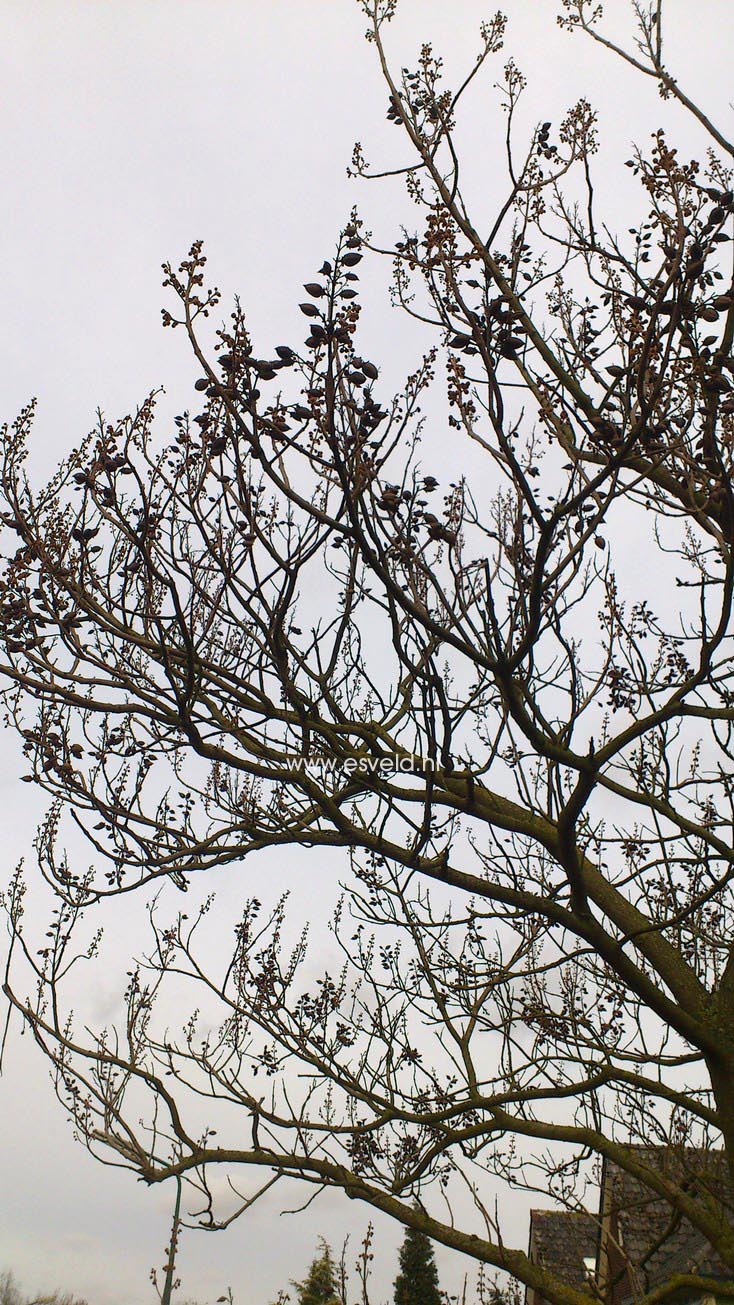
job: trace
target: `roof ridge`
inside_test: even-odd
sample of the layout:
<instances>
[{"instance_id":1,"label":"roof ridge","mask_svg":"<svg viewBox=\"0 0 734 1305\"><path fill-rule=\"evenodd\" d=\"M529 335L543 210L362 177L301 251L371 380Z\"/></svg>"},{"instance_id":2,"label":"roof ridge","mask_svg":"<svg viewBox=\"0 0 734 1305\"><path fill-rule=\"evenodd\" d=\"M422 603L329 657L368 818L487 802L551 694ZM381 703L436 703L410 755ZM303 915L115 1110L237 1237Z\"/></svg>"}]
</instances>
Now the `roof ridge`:
<instances>
[{"instance_id":1,"label":"roof ridge","mask_svg":"<svg viewBox=\"0 0 734 1305\"><path fill-rule=\"evenodd\" d=\"M585 1208L569 1210L567 1209L557 1209L546 1207L531 1208L530 1213L554 1215L581 1215L596 1218L597 1216L594 1211Z\"/></svg>"}]
</instances>

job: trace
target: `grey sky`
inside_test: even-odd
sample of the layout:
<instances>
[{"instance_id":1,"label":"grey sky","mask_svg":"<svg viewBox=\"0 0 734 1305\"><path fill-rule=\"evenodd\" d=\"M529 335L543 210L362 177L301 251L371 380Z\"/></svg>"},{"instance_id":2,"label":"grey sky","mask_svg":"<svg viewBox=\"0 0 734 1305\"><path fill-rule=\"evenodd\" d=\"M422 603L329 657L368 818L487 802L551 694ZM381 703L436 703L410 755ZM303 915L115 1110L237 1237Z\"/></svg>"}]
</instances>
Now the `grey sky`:
<instances>
[{"instance_id":1,"label":"grey sky","mask_svg":"<svg viewBox=\"0 0 734 1305\"><path fill-rule=\"evenodd\" d=\"M227 297L239 292L256 333L270 344L295 338L299 289L328 254L351 205L357 202L377 232L390 233L412 210L397 188L350 184L344 172L356 137L374 162L395 159L399 133L385 125L386 96L370 49L361 38L366 21L352 0L0 0L2 135L3 368L0 413L9 419L33 394L40 398L33 463L41 472L90 428L98 404L112 416L127 410L155 386L165 385L164 417L188 405L195 371L182 333L161 330L161 261L183 255L194 238L205 238L212 276ZM26 1040L15 1038L0 1087L0 1268L13 1267L29 1287L63 1286L88 1296L91 1305L127 1305L152 1299L146 1276L152 1263L160 1265L168 1231L169 1193L145 1191L131 1176L100 1168L75 1144L47 1083L45 1065ZM553 116L583 93L598 107L605 146L599 161L600 184L628 153L632 135L643 142L661 121L680 127L680 140L695 153L697 132L659 101L654 85L639 85L606 55L555 28L556 0L509 0L509 49L528 76L527 122ZM184 1295L212 1302L230 1282L239 1305L263 1304L305 1268L319 1232L338 1244L348 1230L355 1254L370 1213L329 1194L307 1213L279 1219L272 1201L219 1237L188 1236L181 1255ZM727 116L734 14L729 0L671 0L669 61L714 114ZM473 59L478 24L496 7L471 0L403 0L392 37L399 65L427 38L446 55L448 74ZM365 334L387 384L415 359L421 341L387 307L383 270L365 278ZM490 212L500 173L499 118L489 72L464 133L474 198ZM0 784L8 870L29 847L38 808L24 785L13 738L0 749ZM377 1294L388 1292L399 1232L378 1222ZM458 1259L440 1255L445 1286L457 1288L464 1270ZM328 907L332 865L321 870L314 900ZM628 13L627 0L608 0L609 18L621 28ZM625 226L624 199L610 188L613 220ZM524 1241L523 1204L517 1204L518 1238Z\"/></svg>"}]
</instances>

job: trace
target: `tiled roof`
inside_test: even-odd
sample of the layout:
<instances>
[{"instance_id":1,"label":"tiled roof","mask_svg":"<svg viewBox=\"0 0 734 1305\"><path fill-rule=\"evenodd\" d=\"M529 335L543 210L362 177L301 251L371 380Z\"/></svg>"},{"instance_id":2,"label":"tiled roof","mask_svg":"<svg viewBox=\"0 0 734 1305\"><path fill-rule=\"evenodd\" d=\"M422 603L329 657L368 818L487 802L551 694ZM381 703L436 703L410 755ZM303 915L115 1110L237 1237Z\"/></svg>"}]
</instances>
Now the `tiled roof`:
<instances>
[{"instance_id":1,"label":"tiled roof","mask_svg":"<svg viewBox=\"0 0 734 1305\"><path fill-rule=\"evenodd\" d=\"M702 1234L640 1179L615 1163L605 1162L602 1201L604 1211L605 1243L609 1258L605 1271L615 1305L625 1305L638 1294L651 1290L678 1273L696 1273L713 1278L732 1278L731 1274L718 1259ZM585 1211L531 1210L530 1255L535 1262L562 1277L567 1283L579 1287L590 1282L584 1260L598 1262L601 1217ZM708 1191L722 1207L722 1222L729 1227L734 1223L734 1191L723 1152L685 1148L630 1146L627 1150L631 1160L669 1178L690 1195L704 1197Z\"/></svg>"},{"instance_id":2,"label":"tiled roof","mask_svg":"<svg viewBox=\"0 0 734 1305\"><path fill-rule=\"evenodd\" d=\"M536 1209L531 1211L531 1248L534 1260L541 1266L557 1273L574 1286L581 1286L589 1280L583 1260L596 1258L599 1229L598 1218L585 1211L560 1211Z\"/></svg>"},{"instance_id":3,"label":"tiled roof","mask_svg":"<svg viewBox=\"0 0 734 1305\"><path fill-rule=\"evenodd\" d=\"M633 1289L650 1290L676 1272L700 1272L710 1276L730 1276L711 1251L702 1235L666 1201L656 1195L639 1179L613 1163L608 1163L606 1174L607 1190L611 1197L612 1214L616 1217L622 1251L631 1271ZM635 1160L672 1179L692 1195L698 1192L703 1196L707 1190L727 1207L722 1216L730 1221L734 1215L731 1185L723 1153L698 1150L694 1148L640 1147L629 1148Z\"/></svg>"}]
</instances>

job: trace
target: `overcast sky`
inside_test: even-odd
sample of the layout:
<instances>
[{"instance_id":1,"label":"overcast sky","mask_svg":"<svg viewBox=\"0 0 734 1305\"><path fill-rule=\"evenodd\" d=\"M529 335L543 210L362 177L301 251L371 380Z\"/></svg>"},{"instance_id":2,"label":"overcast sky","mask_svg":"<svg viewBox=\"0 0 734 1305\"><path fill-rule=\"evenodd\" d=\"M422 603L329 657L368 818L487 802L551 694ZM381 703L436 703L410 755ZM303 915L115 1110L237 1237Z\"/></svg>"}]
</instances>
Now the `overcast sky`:
<instances>
[{"instance_id":1,"label":"overcast sky","mask_svg":"<svg viewBox=\"0 0 734 1305\"><path fill-rule=\"evenodd\" d=\"M97 406L119 416L160 384L167 390L162 419L188 405L195 371L181 333L161 330L161 262L181 257L195 237L205 238L213 278L228 297L238 291L264 348L294 337L300 286L328 255L352 204L358 202L376 231L389 235L412 211L396 188L356 185L344 173L357 137L372 161L396 160L398 133L385 125L386 96L371 51L361 38L366 20L350 0L0 0L0 84L2 99L3 360L0 413L10 419L32 395L40 400L32 462L41 473L92 426ZM76 1145L50 1090L43 1062L24 1038L14 1037L0 1089L0 1267L13 1268L30 1289L62 1285L88 1297L90 1305L135 1305L152 1299L147 1272L164 1257L171 1194L146 1191L128 1175L99 1167ZM640 85L606 55L555 27L556 0L509 0L510 28L507 46L528 76L527 122L553 117L583 93L598 107L605 146L598 162L600 184L608 193L613 223L627 225L618 172L634 136L643 143L661 122L669 123L689 150L697 151L697 133L660 101L652 84ZM210 1303L231 1283L238 1305L265 1305L290 1278L302 1275L320 1232L337 1245L349 1230L355 1254L370 1214L333 1194L306 1213L279 1217L277 1204L262 1206L222 1236L187 1235L180 1260L186 1296ZM707 107L727 119L734 16L731 0L671 0L669 60ZM399 65L427 38L445 53L449 74L473 60L479 23L495 9L476 0L403 0L392 37ZM463 133L474 197L489 213L500 176L502 119L493 106L491 69ZM387 307L383 270L365 277L366 335L387 385L415 360L420 342ZM6 871L30 845L38 807L18 779L22 766L12 737L0 749ZM389 1290L399 1232L379 1222L376 1299ZM457 1289L466 1266L441 1252L443 1285ZM609 19L621 31L628 13L627 0L607 0ZM327 866L314 899L326 910L333 895ZM524 1204L518 1201L516 1241L525 1241Z\"/></svg>"}]
</instances>

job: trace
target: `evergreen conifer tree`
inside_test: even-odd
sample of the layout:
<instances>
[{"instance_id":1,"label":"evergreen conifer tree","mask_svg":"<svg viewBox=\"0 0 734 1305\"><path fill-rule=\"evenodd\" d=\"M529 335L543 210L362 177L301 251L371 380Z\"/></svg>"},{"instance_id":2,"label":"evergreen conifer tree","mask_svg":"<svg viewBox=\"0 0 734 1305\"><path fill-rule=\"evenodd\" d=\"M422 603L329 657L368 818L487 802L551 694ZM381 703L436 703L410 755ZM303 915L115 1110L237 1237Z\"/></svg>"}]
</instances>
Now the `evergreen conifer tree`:
<instances>
[{"instance_id":1,"label":"evergreen conifer tree","mask_svg":"<svg viewBox=\"0 0 734 1305\"><path fill-rule=\"evenodd\" d=\"M335 1269L330 1248L324 1239L320 1239L320 1253L315 1257L303 1282L296 1282L292 1284L298 1292L298 1305L342 1305L336 1282Z\"/></svg>"},{"instance_id":2,"label":"evergreen conifer tree","mask_svg":"<svg viewBox=\"0 0 734 1305\"><path fill-rule=\"evenodd\" d=\"M432 1243L426 1235L420 1231L408 1227L399 1254L399 1262L400 1270L395 1281L394 1296L395 1305L441 1305L442 1297L440 1290Z\"/></svg>"}]
</instances>

